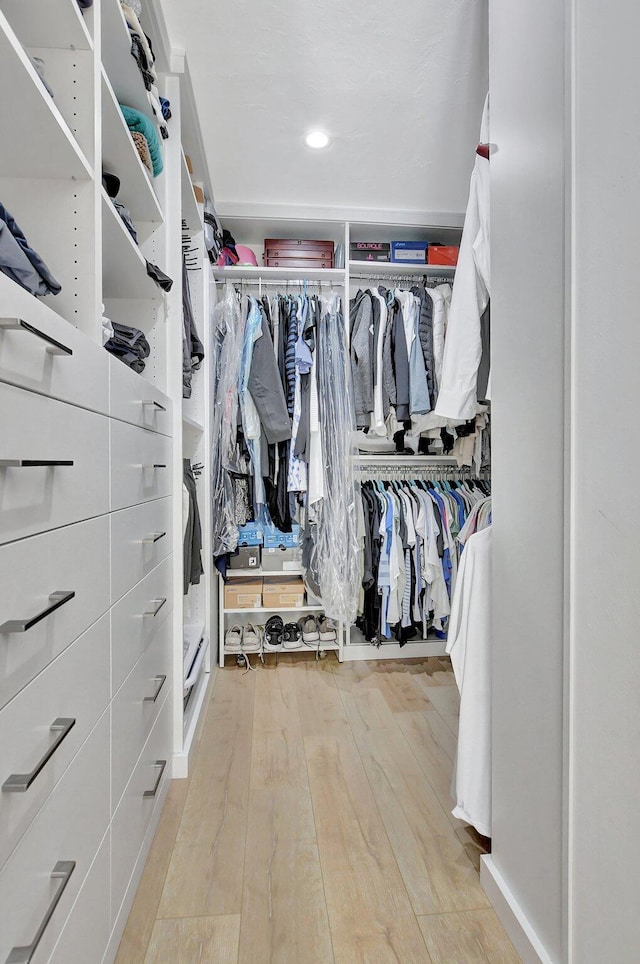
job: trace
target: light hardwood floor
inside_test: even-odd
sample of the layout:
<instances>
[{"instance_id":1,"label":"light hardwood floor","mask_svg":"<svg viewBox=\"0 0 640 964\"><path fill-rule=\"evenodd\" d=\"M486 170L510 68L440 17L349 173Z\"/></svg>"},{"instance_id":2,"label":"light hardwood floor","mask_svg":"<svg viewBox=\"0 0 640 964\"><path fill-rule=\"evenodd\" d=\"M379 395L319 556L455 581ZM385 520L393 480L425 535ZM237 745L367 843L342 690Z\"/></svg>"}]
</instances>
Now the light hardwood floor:
<instances>
[{"instance_id":1,"label":"light hardwood floor","mask_svg":"<svg viewBox=\"0 0 640 964\"><path fill-rule=\"evenodd\" d=\"M217 673L191 779L172 784L115 964L424 964L517 964L519 959L480 887L478 870L483 839L451 815L449 789L456 744L458 696L449 662L444 659L342 663L297 653L249 673L233 665Z\"/></svg>"}]
</instances>

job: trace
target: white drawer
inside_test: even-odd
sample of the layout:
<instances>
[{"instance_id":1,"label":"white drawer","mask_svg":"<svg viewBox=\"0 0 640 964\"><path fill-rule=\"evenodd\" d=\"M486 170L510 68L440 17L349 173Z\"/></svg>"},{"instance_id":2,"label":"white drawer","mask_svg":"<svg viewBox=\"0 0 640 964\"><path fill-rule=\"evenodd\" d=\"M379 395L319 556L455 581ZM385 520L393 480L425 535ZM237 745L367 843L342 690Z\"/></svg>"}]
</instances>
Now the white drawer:
<instances>
[{"instance_id":1,"label":"white drawer","mask_svg":"<svg viewBox=\"0 0 640 964\"><path fill-rule=\"evenodd\" d=\"M55 896L62 893L43 935L34 961L49 961L52 950L108 827L109 813L109 714L107 710L0 873L0 961L5 961L14 947L29 945L33 940ZM54 879L50 876L59 861L73 861L75 866L65 887L63 879Z\"/></svg>"},{"instance_id":2,"label":"white drawer","mask_svg":"<svg viewBox=\"0 0 640 964\"><path fill-rule=\"evenodd\" d=\"M51 957L49 964L97 964L101 961L109 941L111 925L110 916L110 839L108 833L105 837Z\"/></svg>"},{"instance_id":3,"label":"white drawer","mask_svg":"<svg viewBox=\"0 0 640 964\"><path fill-rule=\"evenodd\" d=\"M110 414L114 418L167 435L171 435L171 400L160 391L142 375L133 371L116 358L110 357L109 362L110 376Z\"/></svg>"},{"instance_id":4,"label":"white drawer","mask_svg":"<svg viewBox=\"0 0 640 964\"><path fill-rule=\"evenodd\" d=\"M171 479L172 475L171 458L172 440L166 436L111 419L110 423L111 439L111 509L116 510L170 495L172 490Z\"/></svg>"},{"instance_id":5,"label":"white drawer","mask_svg":"<svg viewBox=\"0 0 640 964\"><path fill-rule=\"evenodd\" d=\"M0 279L0 300L2 304L0 323L0 380L104 414L109 414L109 357L107 352L40 301L2 275Z\"/></svg>"},{"instance_id":6,"label":"white drawer","mask_svg":"<svg viewBox=\"0 0 640 964\"><path fill-rule=\"evenodd\" d=\"M153 814L155 801L162 798L166 781L170 778L171 762L171 696L169 692L113 818L111 834L112 848L112 925L116 919L142 843ZM162 767L160 761L166 761L166 767ZM155 791L154 795L144 796Z\"/></svg>"},{"instance_id":7,"label":"white drawer","mask_svg":"<svg viewBox=\"0 0 640 964\"><path fill-rule=\"evenodd\" d=\"M109 512L109 483L108 460L109 453L108 418L5 383L0 383L0 411L2 415L2 431L0 435L0 542L12 540ZM26 466L5 466L3 460L24 460L74 463L70 465Z\"/></svg>"},{"instance_id":8,"label":"white drawer","mask_svg":"<svg viewBox=\"0 0 640 964\"><path fill-rule=\"evenodd\" d=\"M155 636L159 628L170 615L173 603L171 586L172 568L172 557L170 556L116 603L112 610L112 694L117 691L139 658Z\"/></svg>"},{"instance_id":9,"label":"white drawer","mask_svg":"<svg viewBox=\"0 0 640 964\"><path fill-rule=\"evenodd\" d=\"M29 682L53 659L109 608L109 516L102 516L97 518L0 547L0 629L7 622L28 620L43 612L56 602L49 597L59 591L75 592L75 596L23 632L0 632L0 707Z\"/></svg>"},{"instance_id":10,"label":"white drawer","mask_svg":"<svg viewBox=\"0 0 640 964\"><path fill-rule=\"evenodd\" d=\"M171 663L172 619L166 619L113 700L112 709L112 808L117 806L136 761L162 706L171 682Z\"/></svg>"},{"instance_id":11,"label":"white drawer","mask_svg":"<svg viewBox=\"0 0 640 964\"><path fill-rule=\"evenodd\" d=\"M109 703L110 637L109 613L104 615L0 712L0 867L3 864L48 797ZM40 771L39 766L53 746L57 747ZM51 729L55 721L59 721L56 731ZM29 788L20 790L26 781ZM14 775L22 775L18 782Z\"/></svg>"},{"instance_id":12,"label":"white drawer","mask_svg":"<svg viewBox=\"0 0 640 964\"><path fill-rule=\"evenodd\" d=\"M115 512L111 516L111 598L113 603L135 585L171 553L172 545L171 499L166 498L149 502Z\"/></svg>"}]
</instances>

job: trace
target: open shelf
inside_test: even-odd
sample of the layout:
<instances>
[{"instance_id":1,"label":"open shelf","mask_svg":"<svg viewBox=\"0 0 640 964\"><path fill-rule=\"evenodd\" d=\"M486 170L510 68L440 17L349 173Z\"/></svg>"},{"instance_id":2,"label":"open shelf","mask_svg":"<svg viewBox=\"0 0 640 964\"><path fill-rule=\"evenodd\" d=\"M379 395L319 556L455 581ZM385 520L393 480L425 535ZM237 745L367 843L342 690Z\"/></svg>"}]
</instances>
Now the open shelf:
<instances>
[{"instance_id":1,"label":"open shelf","mask_svg":"<svg viewBox=\"0 0 640 964\"><path fill-rule=\"evenodd\" d=\"M309 653L316 653L318 650L323 651L339 651L339 643L337 641L315 642L309 645L305 644L292 648L287 648L283 647L277 651L265 650L263 654L265 658L269 656L275 656L280 657L285 655L304 652ZM225 659L226 659L238 654L225 653Z\"/></svg>"},{"instance_id":2,"label":"open shelf","mask_svg":"<svg viewBox=\"0 0 640 964\"><path fill-rule=\"evenodd\" d=\"M296 575L300 575L305 571L300 567L294 569L276 572L263 570L262 568L254 569L227 569L226 578L235 578L254 577L270 578L274 577L279 578Z\"/></svg>"},{"instance_id":3,"label":"open shelf","mask_svg":"<svg viewBox=\"0 0 640 964\"><path fill-rule=\"evenodd\" d=\"M184 425L190 428L194 431L200 433L204 433L204 425L197 420L188 415L184 413L182 419Z\"/></svg>"},{"instance_id":4,"label":"open shelf","mask_svg":"<svg viewBox=\"0 0 640 964\"><path fill-rule=\"evenodd\" d=\"M128 27L120 6L119 0L101 0L102 16L102 61L108 77L119 102L142 112L152 119L152 112L143 79L137 64L131 53L131 42Z\"/></svg>"},{"instance_id":5,"label":"open shelf","mask_svg":"<svg viewBox=\"0 0 640 964\"><path fill-rule=\"evenodd\" d=\"M183 659L183 681L190 669L199 644L204 634L205 627L203 622L195 624L184 624L183 631L184 652Z\"/></svg>"},{"instance_id":6,"label":"open shelf","mask_svg":"<svg viewBox=\"0 0 640 964\"><path fill-rule=\"evenodd\" d=\"M196 198L194 192L190 174L187 167L184 151L181 152L182 219L185 220L189 228L193 230L202 230L202 219Z\"/></svg>"},{"instance_id":7,"label":"open shelf","mask_svg":"<svg viewBox=\"0 0 640 964\"><path fill-rule=\"evenodd\" d=\"M0 154L0 177L10 177L48 179L57 178L88 180L93 176L92 169L54 101L47 91L4 15L0 12L0 90L4 91L0 104L0 128L2 132L2 150Z\"/></svg>"},{"instance_id":8,"label":"open shelf","mask_svg":"<svg viewBox=\"0 0 640 964\"><path fill-rule=\"evenodd\" d=\"M312 605L305 605L301 607L263 607L251 609L244 608L232 609L224 608L224 614L275 613L290 613L319 612L324 611L324 606Z\"/></svg>"},{"instance_id":9,"label":"open shelf","mask_svg":"<svg viewBox=\"0 0 640 964\"><path fill-rule=\"evenodd\" d=\"M162 291L149 276L146 269L146 259L132 238L103 188L102 189L103 280L103 298L142 299L160 302L163 296Z\"/></svg>"},{"instance_id":10,"label":"open shelf","mask_svg":"<svg viewBox=\"0 0 640 964\"><path fill-rule=\"evenodd\" d=\"M119 176L121 184L117 199L129 209L140 240L145 240L153 230L163 222L163 214L149 175L141 161L120 108L115 93L103 69L102 74L102 165L104 170Z\"/></svg>"},{"instance_id":11,"label":"open shelf","mask_svg":"<svg viewBox=\"0 0 640 964\"><path fill-rule=\"evenodd\" d=\"M23 45L29 47L87 50L93 49L93 43L76 0L58 0L54 3L50 0L2 0L2 10Z\"/></svg>"},{"instance_id":12,"label":"open shelf","mask_svg":"<svg viewBox=\"0 0 640 964\"><path fill-rule=\"evenodd\" d=\"M319 281L323 283L345 285L345 269L318 268L264 267L243 266L239 265L228 267L213 267L213 274L216 279L242 280L259 281L288 280L292 283L300 280Z\"/></svg>"},{"instance_id":13,"label":"open shelf","mask_svg":"<svg viewBox=\"0 0 640 964\"><path fill-rule=\"evenodd\" d=\"M454 277L455 271L455 266L421 264L417 265L392 262L349 261L349 271L351 276L365 275L374 277L399 276L434 276L441 275Z\"/></svg>"}]
</instances>

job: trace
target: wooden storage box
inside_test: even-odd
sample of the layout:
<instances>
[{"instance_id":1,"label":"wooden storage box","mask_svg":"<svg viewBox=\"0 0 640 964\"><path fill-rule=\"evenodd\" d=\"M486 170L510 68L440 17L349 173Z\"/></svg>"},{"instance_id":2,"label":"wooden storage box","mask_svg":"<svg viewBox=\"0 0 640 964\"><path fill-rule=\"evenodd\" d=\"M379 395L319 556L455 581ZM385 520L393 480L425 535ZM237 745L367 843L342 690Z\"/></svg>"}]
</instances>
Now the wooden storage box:
<instances>
[{"instance_id":1,"label":"wooden storage box","mask_svg":"<svg viewBox=\"0 0 640 964\"><path fill-rule=\"evenodd\" d=\"M229 581L225 586L224 593L225 609L259 609L262 604L263 580L257 577L241 577Z\"/></svg>"},{"instance_id":2,"label":"wooden storage box","mask_svg":"<svg viewBox=\"0 0 640 964\"><path fill-rule=\"evenodd\" d=\"M301 577L284 577L265 580L263 585L262 602L264 608L271 609L281 609L288 608L295 609L304 607L304 584Z\"/></svg>"},{"instance_id":3,"label":"wooden storage box","mask_svg":"<svg viewBox=\"0 0 640 964\"><path fill-rule=\"evenodd\" d=\"M264 265L269 267L316 268L334 268L334 241L297 240L283 239L266 239L264 243Z\"/></svg>"}]
</instances>

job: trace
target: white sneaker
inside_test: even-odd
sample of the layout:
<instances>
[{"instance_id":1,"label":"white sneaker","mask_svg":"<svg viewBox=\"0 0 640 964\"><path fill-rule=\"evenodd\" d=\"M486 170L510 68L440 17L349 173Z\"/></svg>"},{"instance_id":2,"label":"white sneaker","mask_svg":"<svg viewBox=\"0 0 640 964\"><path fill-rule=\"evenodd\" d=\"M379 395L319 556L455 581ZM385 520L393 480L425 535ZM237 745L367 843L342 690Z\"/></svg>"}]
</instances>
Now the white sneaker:
<instances>
[{"instance_id":1,"label":"white sneaker","mask_svg":"<svg viewBox=\"0 0 640 964\"><path fill-rule=\"evenodd\" d=\"M260 629L249 622L244 629L242 641L242 651L246 653L260 653L262 649L262 636L259 630Z\"/></svg>"},{"instance_id":2,"label":"white sneaker","mask_svg":"<svg viewBox=\"0 0 640 964\"><path fill-rule=\"evenodd\" d=\"M230 628L225 635L224 649L225 653L234 654L240 654L242 651L243 631L241 626L235 625Z\"/></svg>"},{"instance_id":3,"label":"white sneaker","mask_svg":"<svg viewBox=\"0 0 640 964\"><path fill-rule=\"evenodd\" d=\"M299 624L302 630L302 640L307 645L317 645L320 640L320 636L316 619L313 615L309 615L300 619Z\"/></svg>"},{"instance_id":4,"label":"white sneaker","mask_svg":"<svg viewBox=\"0 0 640 964\"><path fill-rule=\"evenodd\" d=\"M328 619L323 613L317 617L317 622L319 633L319 638L320 642L335 642L337 639L337 628L332 620Z\"/></svg>"}]
</instances>

